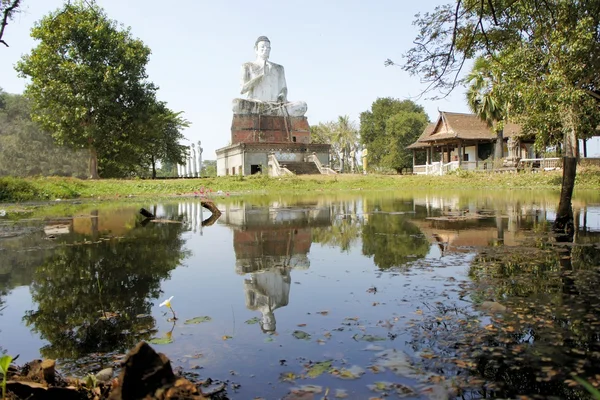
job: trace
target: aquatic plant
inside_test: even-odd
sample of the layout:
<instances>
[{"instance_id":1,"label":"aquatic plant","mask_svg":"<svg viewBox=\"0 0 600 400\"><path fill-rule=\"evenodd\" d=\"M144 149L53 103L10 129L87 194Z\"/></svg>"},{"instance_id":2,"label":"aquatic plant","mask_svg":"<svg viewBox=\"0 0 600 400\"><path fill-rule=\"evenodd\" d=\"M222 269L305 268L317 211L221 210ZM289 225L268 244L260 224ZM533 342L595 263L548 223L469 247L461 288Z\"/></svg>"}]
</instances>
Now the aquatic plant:
<instances>
[{"instance_id":1,"label":"aquatic plant","mask_svg":"<svg viewBox=\"0 0 600 400\"><path fill-rule=\"evenodd\" d=\"M159 305L160 307L165 306L169 308L173 314L173 320L177 320L177 318L175 312L172 307L171 302L174 296L171 296L171 297L163 302Z\"/></svg>"},{"instance_id":2,"label":"aquatic plant","mask_svg":"<svg viewBox=\"0 0 600 400\"><path fill-rule=\"evenodd\" d=\"M8 371L10 365L13 360L13 357L9 355L5 355L1 357L0 358L0 373L1 371L3 375L2 384L2 399L5 400L6 398L6 386Z\"/></svg>"}]
</instances>

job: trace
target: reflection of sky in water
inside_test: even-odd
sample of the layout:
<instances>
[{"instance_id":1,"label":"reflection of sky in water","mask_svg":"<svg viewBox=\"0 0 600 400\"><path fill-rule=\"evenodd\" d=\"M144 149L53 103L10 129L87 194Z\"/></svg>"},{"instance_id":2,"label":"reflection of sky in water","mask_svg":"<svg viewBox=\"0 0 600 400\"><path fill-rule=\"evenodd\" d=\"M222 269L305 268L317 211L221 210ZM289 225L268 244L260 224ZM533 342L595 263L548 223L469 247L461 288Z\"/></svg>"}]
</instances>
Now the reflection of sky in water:
<instances>
[{"instance_id":1,"label":"reflection of sky in water","mask_svg":"<svg viewBox=\"0 0 600 400\"><path fill-rule=\"evenodd\" d=\"M452 225L439 226L426 220L405 202L389 215L388 220L407 219L411 227L420 227L430 244L428 253L397 270L379 271L372 257L363 256L363 243L359 236L344 253L334 245L314 243L316 228L294 227L294 221L307 217L322 229L331 229L331 218L338 219L352 214L359 220L368 219L371 211L360 200L348 208L328 210L328 203L319 204L328 212L285 209L281 212L256 208L244 213L243 207L231 207L215 225L204 227L199 226L211 213L189 205L175 207L179 214L185 213L192 228L181 235L191 254L161 285L162 297L154 300L152 310L159 337L171 330L170 314L163 315L167 310L158 306L163 299L174 296L173 305L179 319L173 331L173 344L155 347L172 358L175 366L204 367L193 371L204 377L227 379L243 384L238 398L249 398L259 394L269 398L283 396L290 385L276 385L280 373L301 372L303 363L328 359L345 360L347 367L355 364L366 367L374 355L363 350L369 343L354 340L352 336L366 333L383 337L386 341L375 343L384 347L410 350L405 343L409 338L403 326L416 317L415 310L440 301L447 305L458 302L456 286L449 279L467 280L467 272L476 250L468 247L441 252L443 247L429 236L433 232L446 232L445 240L456 240L473 232L477 237L485 229L491 239L497 234L494 220L486 220L457 228ZM25 361L38 357L37 351L44 343L20 322L24 313L35 308L27 287L17 287L5 297L7 307L0 317L0 346ZM263 261L287 259L290 269L278 276L280 270L243 272L245 260L236 259L234 238L236 232L246 234L262 247ZM312 383L335 388L342 387L364 393L366 383L377 381L398 381L397 377L385 372L356 381L333 381L325 376L297 384ZM278 293L272 304L276 334L270 335L263 332L259 324L245 324L252 318L262 319L261 294L266 286ZM293 231L296 238L307 232L313 235L309 248L282 253L281 243ZM600 231L600 207L587 207L587 225L590 230ZM210 316L212 321L195 325L185 325L184 320L205 315ZM311 341L296 340L292 335L296 329L311 334ZM272 227L265 225L263 219L282 229L272 236L266 234ZM386 320L394 324L393 332L400 336L390 341ZM172 207L157 207L157 215L166 214ZM345 319L349 317L358 318L356 323ZM547 219L553 219L552 212L547 212ZM233 336L232 340L223 340L223 336ZM380 213L382 205L375 206ZM507 232L511 225L505 222ZM202 354L198 359L190 356ZM253 229L248 224L257 223Z\"/></svg>"}]
</instances>

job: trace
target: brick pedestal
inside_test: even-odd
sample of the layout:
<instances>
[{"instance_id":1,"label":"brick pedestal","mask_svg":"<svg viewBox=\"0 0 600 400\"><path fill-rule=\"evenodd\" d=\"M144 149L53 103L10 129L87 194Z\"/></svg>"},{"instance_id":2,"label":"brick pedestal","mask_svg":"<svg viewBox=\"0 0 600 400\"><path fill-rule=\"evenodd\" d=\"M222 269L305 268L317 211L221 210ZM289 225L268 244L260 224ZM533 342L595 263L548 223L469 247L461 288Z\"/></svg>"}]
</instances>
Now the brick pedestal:
<instances>
[{"instance_id":1,"label":"brick pedestal","mask_svg":"<svg viewBox=\"0 0 600 400\"><path fill-rule=\"evenodd\" d=\"M310 143L310 128L306 117L288 117L274 116L252 115L238 115L234 114L231 128L232 140L232 144L243 143Z\"/></svg>"}]
</instances>

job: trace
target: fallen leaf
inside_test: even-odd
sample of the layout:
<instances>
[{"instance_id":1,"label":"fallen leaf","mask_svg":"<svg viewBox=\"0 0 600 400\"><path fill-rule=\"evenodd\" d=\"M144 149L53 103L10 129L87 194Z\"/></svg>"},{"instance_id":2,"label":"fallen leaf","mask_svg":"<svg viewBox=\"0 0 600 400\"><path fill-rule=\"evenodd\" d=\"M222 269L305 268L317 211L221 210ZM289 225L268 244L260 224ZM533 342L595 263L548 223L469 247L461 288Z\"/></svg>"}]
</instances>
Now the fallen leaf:
<instances>
[{"instance_id":1,"label":"fallen leaf","mask_svg":"<svg viewBox=\"0 0 600 400\"><path fill-rule=\"evenodd\" d=\"M311 335L306 332L300 330L296 330L291 334L296 338L302 340L310 340L311 336Z\"/></svg>"},{"instance_id":2,"label":"fallen leaf","mask_svg":"<svg viewBox=\"0 0 600 400\"><path fill-rule=\"evenodd\" d=\"M223 338L222 339L224 340L228 340L234 338L231 336L225 335L221 337Z\"/></svg>"},{"instance_id":3,"label":"fallen leaf","mask_svg":"<svg viewBox=\"0 0 600 400\"><path fill-rule=\"evenodd\" d=\"M325 360L327 361L323 361L315 363L309 366L308 369L307 376L312 377L310 378L315 378L319 376L330 369L332 364L332 360Z\"/></svg>"},{"instance_id":4,"label":"fallen leaf","mask_svg":"<svg viewBox=\"0 0 600 400\"><path fill-rule=\"evenodd\" d=\"M189 319L184 322L184 324L197 324L210 321L212 320L212 318L208 316L199 316L201 317L197 317Z\"/></svg>"},{"instance_id":5,"label":"fallen leaf","mask_svg":"<svg viewBox=\"0 0 600 400\"><path fill-rule=\"evenodd\" d=\"M260 322L260 318L256 317L254 317L245 321L245 324L247 324L251 325L256 324Z\"/></svg>"},{"instance_id":6,"label":"fallen leaf","mask_svg":"<svg viewBox=\"0 0 600 400\"><path fill-rule=\"evenodd\" d=\"M173 342L173 340L169 337L166 337L162 338L154 338L148 341L148 343L156 345L160 345L169 344Z\"/></svg>"}]
</instances>

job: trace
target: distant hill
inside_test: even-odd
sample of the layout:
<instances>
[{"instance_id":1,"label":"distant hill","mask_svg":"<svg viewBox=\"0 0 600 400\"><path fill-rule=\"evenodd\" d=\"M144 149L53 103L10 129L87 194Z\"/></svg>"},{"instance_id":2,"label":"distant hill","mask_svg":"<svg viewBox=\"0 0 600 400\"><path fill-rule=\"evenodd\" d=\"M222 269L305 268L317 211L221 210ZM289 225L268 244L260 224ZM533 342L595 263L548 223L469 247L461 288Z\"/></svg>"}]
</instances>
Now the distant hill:
<instances>
[{"instance_id":1,"label":"distant hill","mask_svg":"<svg viewBox=\"0 0 600 400\"><path fill-rule=\"evenodd\" d=\"M88 155L86 151L75 151L57 145L50 134L42 131L36 123L31 120L27 99L18 94L6 94L0 90L0 176L69 176L83 178L87 177L88 165Z\"/></svg>"}]
</instances>

